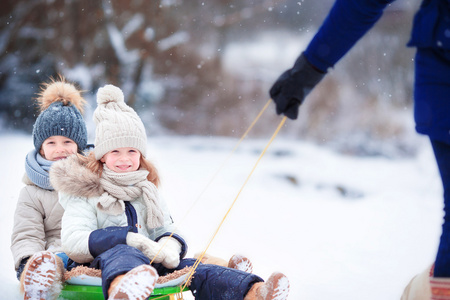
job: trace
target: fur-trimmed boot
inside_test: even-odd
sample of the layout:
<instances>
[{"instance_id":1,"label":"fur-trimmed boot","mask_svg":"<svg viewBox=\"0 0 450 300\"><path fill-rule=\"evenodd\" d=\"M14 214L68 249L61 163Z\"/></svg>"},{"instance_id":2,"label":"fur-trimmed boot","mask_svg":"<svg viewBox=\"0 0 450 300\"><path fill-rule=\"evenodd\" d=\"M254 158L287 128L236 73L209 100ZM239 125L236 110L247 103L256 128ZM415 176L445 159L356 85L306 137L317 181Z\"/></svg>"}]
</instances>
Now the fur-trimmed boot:
<instances>
[{"instance_id":1,"label":"fur-trimmed boot","mask_svg":"<svg viewBox=\"0 0 450 300\"><path fill-rule=\"evenodd\" d=\"M127 272L126 274L117 276L112 282L108 290L109 300L129 299L138 300L143 300L148 298L151 294L157 281L158 277L157 271L153 267L149 265L140 265Z\"/></svg>"},{"instance_id":2,"label":"fur-trimmed boot","mask_svg":"<svg viewBox=\"0 0 450 300\"><path fill-rule=\"evenodd\" d=\"M41 251L34 254L28 261L21 276L20 283L21 291L24 295L24 300L39 300L56 299L61 292L64 269L63 262L56 255L49 251Z\"/></svg>"},{"instance_id":3,"label":"fur-trimmed boot","mask_svg":"<svg viewBox=\"0 0 450 300\"><path fill-rule=\"evenodd\" d=\"M269 278L266 282L259 282L254 284L249 291L243 300L283 300L287 299L289 292L289 281L287 277L283 274L278 272L274 272Z\"/></svg>"},{"instance_id":4,"label":"fur-trimmed boot","mask_svg":"<svg viewBox=\"0 0 450 300\"><path fill-rule=\"evenodd\" d=\"M230 268L240 270L245 272L252 273L253 269L253 266L251 262L247 257L240 255L236 254L232 256L228 262L224 259L207 254L204 254L201 261L204 264L212 264ZM198 253L193 256L197 259L200 255L199 253Z\"/></svg>"}]
</instances>

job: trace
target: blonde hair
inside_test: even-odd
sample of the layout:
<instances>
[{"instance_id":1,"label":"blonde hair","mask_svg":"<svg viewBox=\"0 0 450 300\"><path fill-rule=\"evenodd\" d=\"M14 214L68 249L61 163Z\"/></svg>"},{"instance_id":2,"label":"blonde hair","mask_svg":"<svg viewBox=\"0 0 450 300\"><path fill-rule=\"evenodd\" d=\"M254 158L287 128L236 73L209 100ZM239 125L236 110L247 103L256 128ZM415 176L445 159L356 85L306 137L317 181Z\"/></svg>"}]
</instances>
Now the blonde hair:
<instances>
[{"instance_id":1,"label":"blonde hair","mask_svg":"<svg viewBox=\"0 0 450 300\"><path fill-rule=\"evenodd\" d=\"M80 160L84 163L86 167L94 173L101 177L103 169L103 163L95 158L94 150L92 151L86 156L82 156L84 155L77 154ZM141 154L140 160L140 164L139 168L147 170L149 173L147 177L147 180L153 183L157 188L160 183L160 178L157 170L154 164L145 158Z\"/></svg>"}]
</instances>

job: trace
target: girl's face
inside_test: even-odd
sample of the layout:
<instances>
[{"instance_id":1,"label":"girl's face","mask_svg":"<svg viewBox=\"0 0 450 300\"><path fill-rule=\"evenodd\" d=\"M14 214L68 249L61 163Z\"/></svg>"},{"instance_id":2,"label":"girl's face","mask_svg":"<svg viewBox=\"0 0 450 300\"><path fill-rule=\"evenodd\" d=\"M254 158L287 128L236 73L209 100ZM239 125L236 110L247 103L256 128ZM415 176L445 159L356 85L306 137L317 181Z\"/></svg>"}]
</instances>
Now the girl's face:
<instances>
[{"instance_id":1,"label":"girl's face","mask_svg":"<svg viewBox=\"0 0 450 300\"><path fill-rule=\"evenodd\" d=\"M39 152L41 156L50 161L55 161L66 158L69 155L77 153L78 147L76 143L72 139L62 136L51 136L44 141Z\"/></svg>"},{"instance_id":2,"label":"girl's face","mask_svg":"<svg viewBox=\"0 0 450 300\"><path fill-rule=\"evenodd\" d=\"M111 151L107 153L102 157L100 161L106 164L109 169L118 173L123 173L135 171L139 169L141 153L137 149L129 147L124 147L122 148L118 148Z\"/></svg>"}]
</instances>

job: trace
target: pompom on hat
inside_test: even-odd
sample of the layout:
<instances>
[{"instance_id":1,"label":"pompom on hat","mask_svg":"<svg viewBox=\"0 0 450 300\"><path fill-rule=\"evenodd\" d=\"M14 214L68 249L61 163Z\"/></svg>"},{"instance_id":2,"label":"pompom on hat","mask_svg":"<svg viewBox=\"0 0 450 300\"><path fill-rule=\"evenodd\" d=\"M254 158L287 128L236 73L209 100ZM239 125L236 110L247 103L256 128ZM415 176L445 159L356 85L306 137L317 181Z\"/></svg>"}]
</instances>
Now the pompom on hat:
<instances>
[{"instance_id":1,"label":"pompom on hat","mask_svg":"<svg viewBox=\"0 0 450 300\"><path fill-rule=\"evenodd\" d=\"M97 102L98 106L94 112L94 120L96 124L96 135L94 153L97 160L101 159L108 152L117 148L128 147L137 148L145 158L146 152L147 137L144 125L140 118L135 111L124 102L124 95L121 89L113 85L107 85L98 89L97 96Z\"/></svg>"},{"instance_id":2,"label":"pompom on hat","mask_svg":"<svg viewBox=\"0 0 450 300\"><path fill-rule=\"evenodd\" d=\"M40 109L40 113L33 127L32 137L35 149L39 152L44 141L51 136L62 136L72 139L78 146L78 150L81 151L85 150L87 146L87 131L85 122L82 116L83 108L86 102L81 95L79 90L73 85L65 81L64 77L60 77L57 81L53 80L43 85L37 99L38 104Z\"/></svg>"}]
</instances>

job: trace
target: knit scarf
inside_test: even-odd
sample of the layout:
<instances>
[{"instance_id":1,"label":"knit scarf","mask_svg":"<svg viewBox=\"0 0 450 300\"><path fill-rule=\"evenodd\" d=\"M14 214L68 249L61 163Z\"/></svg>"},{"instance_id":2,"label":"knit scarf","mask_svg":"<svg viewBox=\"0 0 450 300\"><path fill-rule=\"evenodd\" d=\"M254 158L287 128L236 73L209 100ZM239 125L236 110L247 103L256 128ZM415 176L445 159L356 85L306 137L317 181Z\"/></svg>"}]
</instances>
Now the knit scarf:
<instances>
[{"instance_id":1,"label":"knit scarf","mask_svg":"<svg viewBox=\"0 0 450 300\"><path fill-rule=\"evenodd\" d=\"M48 172L53 162L45 159L34 149L28 153L25 160L25 167L26 173L29 179L40 188L48 190L54 190L50 182L49 178L49 174Z\"/></svg>"},{"instance_id":2,"label":"knit scarf","mask_svg":"<svg viewBox=\"0 0 450 300\"><path fill-rule=\"evenodd\" d=\"M117 215L125 212L125 205L124 201L130 201L142 196L147 209L147 224L150 228L154 228L162 226L164 221L163 212L160 206L159 193L156 186L151 182L147 180L147 175L150 173L146 170L139 170L131 172L121 173L114 172L104 165L102 175L100 179L100 184L105 191L100 197L97 205L100 210L108 214Z\"/></svg>"}]
</instances>

